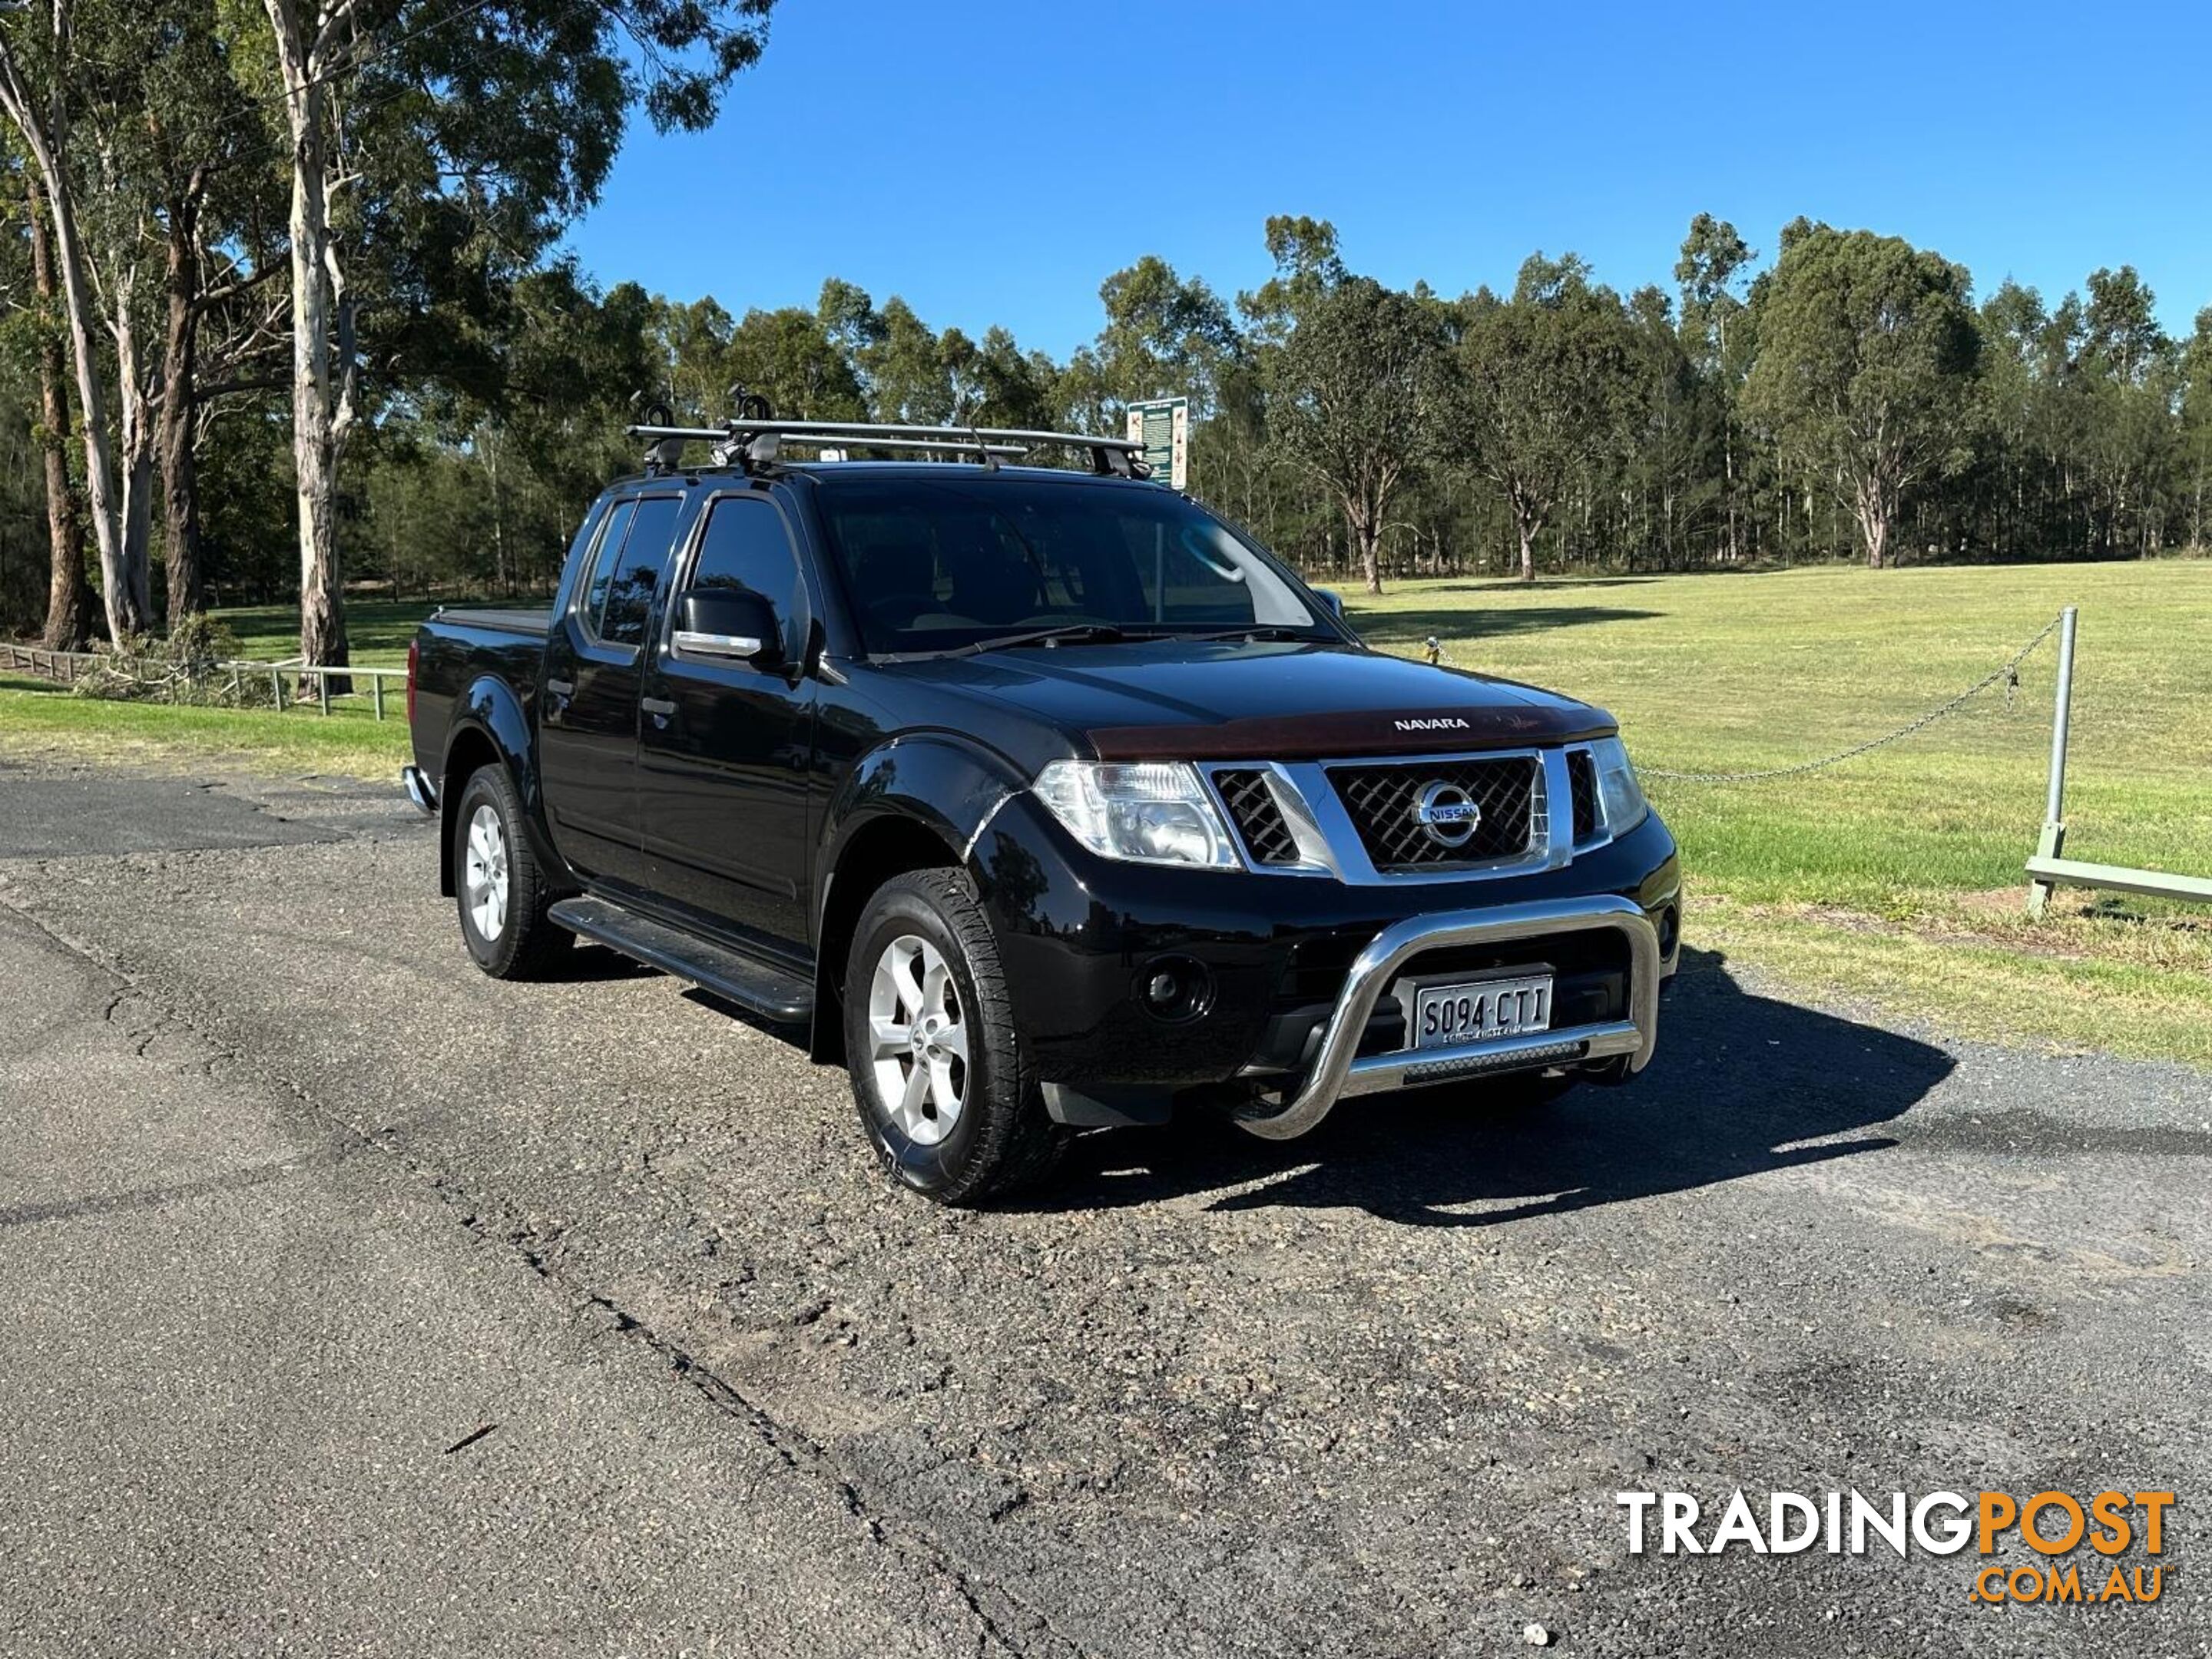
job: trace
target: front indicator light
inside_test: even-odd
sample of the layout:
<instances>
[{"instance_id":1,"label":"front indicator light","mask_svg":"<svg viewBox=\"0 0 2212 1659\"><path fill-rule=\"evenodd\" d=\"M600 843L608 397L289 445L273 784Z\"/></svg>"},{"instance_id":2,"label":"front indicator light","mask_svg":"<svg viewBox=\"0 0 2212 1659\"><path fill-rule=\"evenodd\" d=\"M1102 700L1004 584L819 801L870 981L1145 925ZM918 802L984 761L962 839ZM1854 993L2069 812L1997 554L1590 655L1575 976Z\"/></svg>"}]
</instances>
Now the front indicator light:
<instances>
[{"instance_id":1,"label":"front indicator light","mask_svg":"<svg viewBox=\"0 0 2212 1659\"><path fill-rule=\"evenodd\" d=\"M1616 736L1593 741L1589 749L1596 773L1603 822L1609 835L1618 836L1635 827L1647 814L1649 808L1622 741Z\"/></svg>"}]
</instances>

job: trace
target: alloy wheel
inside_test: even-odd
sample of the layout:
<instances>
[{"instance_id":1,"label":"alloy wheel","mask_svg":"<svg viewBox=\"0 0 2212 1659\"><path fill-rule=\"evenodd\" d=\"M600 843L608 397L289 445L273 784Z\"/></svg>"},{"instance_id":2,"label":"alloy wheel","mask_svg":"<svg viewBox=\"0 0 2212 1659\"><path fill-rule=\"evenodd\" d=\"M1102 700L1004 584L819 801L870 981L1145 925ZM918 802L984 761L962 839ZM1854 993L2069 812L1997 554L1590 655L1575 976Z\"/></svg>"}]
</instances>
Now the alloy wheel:
<instances>
[{"instance_id":1,"label":"alloy wheel","mask_svg":"<svg viewBox=\"0 0 2212 1659\"><path fill-rule=\"evenodd\" d=\"M938 1145L951 1133L961 1115L969 1075L969 1040L958 992L945 956L928 941L911 934L896 937L881 953L872 978L868 1007L872 1071L878 1109L897 1132L918 1145Z\"/></svg>"},{"instance_id":2,"label":"alloy wheel","mask_svg":"<svg viewBox=\"0 0 2212 1659\"><path fill-rule=\"evenodd\" d=\"M498 811L488 802L477 807L470 821L465 850L464 887L465 902L478 934L488 943L496 940L504 930L507 915L509 875L506 833Z\"/></svg>"}]
</instances>

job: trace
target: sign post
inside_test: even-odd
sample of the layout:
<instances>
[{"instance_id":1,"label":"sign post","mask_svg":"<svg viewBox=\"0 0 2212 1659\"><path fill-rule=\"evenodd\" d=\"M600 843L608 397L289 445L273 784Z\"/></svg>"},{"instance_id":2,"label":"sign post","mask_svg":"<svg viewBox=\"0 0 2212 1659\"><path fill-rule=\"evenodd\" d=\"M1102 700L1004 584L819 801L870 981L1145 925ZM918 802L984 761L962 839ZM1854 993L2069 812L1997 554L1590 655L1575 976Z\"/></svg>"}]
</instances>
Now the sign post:
<instances>
[{"instance_id":1,"label":"sign post","mask_svg":"<svg viewBox=\"0 0 2212 1659\"><path fill-rule=\"evenodd\" d=\"M1164 480L1178 491L1188 488L1188 398L1178 397L1131 403L1127 411L1127 437L1144 446L1143 458L1155 480Z\"/></svg>"}]
</instances>

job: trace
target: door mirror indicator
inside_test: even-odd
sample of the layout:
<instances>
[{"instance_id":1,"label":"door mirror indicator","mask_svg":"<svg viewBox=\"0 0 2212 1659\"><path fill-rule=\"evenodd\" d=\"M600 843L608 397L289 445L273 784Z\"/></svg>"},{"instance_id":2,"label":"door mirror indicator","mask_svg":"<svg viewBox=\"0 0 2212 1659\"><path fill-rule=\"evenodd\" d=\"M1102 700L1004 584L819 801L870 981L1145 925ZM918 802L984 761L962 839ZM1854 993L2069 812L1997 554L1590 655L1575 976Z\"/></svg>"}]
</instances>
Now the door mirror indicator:
<instances>
[{"instance_id":1,"label":"door mirror indicator","mask_svg":"<svg viewBox=\"0 0 2212 1659\"><path fill-rule=\"evenodd\" d=\"M765 671L779 667L784 656L781 623L771 603L759 593L734 589L708 588L686 591L679 599L672 643L678 652L687 656L744 662Z\"/></svg>"}]
</instances>

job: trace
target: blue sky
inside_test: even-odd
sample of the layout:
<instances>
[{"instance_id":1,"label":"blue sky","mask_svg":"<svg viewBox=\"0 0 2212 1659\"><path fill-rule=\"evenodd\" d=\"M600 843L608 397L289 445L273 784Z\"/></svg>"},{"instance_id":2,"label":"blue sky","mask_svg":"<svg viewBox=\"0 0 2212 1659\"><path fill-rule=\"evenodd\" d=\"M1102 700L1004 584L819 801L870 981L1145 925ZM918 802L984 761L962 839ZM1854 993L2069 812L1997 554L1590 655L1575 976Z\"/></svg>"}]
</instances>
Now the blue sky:
<instances>
[{"instance_id":1,"label":"blue sky","mask_svg":"<svg viewBox=\"0 0 2212 1659\"><path fill-rule=\"evenodd\" d=\"M1943 4L1735 5L1261 4L1250 0L1032 1L780 0L766 56L734 85L713 132L667 139L635 128L599 207L574 229L569 244L603 283L630 278L681 299L711 293L732 309L811 303L824 275L842 275L882 299L901 293L933 326L1009 325L1024 344L1062 354L1097 331L1100 280L1149 252L1230 295L1267 277L1262 222L1278 211L1333 219L1350 265L1399 286L1423 277L1444 292L1506 284L1530 250L1579 252L1614 287L1666 283L1687 222L1699 210L1729 219L1765 254L1795 214L1901 235L1968 264L1983 296L2008 274L2055 299L2100 264L2135 264L2177 333L2212 299L2212 10L2195 4L1951 7Z\"/></svg>"}]
</instances>

